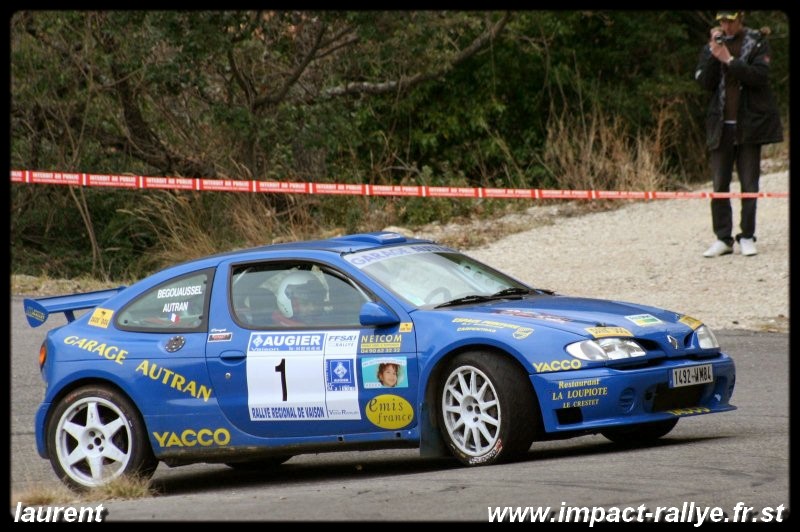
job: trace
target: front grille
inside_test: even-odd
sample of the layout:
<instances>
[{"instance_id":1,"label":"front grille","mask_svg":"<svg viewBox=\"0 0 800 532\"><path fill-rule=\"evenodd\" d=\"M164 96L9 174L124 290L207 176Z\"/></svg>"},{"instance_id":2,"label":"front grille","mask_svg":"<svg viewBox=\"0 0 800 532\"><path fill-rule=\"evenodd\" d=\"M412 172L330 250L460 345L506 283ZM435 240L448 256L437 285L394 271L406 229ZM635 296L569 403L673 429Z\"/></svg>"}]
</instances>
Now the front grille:
<instances>
[{"instance_id":1,"label":"front grille","mask_svg":"<svg viewBox=\"0 0 800 532\"><path fill-rule=\"evenodd\" d=\"M670 388L665 384L659 384L656 388L653 402L652 411L656 412L698 406L702 397L706 384L702 384L675 388Z\"/></svg>"}]
</instances>

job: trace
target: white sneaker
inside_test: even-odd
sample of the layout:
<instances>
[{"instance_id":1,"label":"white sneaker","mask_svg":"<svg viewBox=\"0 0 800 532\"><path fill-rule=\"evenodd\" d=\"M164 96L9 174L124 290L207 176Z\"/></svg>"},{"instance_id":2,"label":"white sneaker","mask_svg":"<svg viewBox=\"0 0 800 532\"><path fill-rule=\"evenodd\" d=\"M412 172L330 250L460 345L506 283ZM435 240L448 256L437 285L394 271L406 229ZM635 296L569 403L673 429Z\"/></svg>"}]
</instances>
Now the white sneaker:
<instances>
[{"instance_id":1,"label":"white sneaker","mask_svg":"<svg viewBox=\"0 0 800 532\"><path fill-rule=\"evenodd\" d=\"M741 255L746 256L752 256L757 254L757 250L756 248L754 239L740 238L739 243L741 250Z\"/></svg>"},{"instance_id":2,"label":"white sneaker","mask_svg":"<svg viewBox=\"0 0 800 532\"><path fill-rule=\"evenodd\" d=\"M733 252L733 247L720 240L716 240L704 253L703 256L709 258L730 254Z\"/></svg>"}]
</instances>

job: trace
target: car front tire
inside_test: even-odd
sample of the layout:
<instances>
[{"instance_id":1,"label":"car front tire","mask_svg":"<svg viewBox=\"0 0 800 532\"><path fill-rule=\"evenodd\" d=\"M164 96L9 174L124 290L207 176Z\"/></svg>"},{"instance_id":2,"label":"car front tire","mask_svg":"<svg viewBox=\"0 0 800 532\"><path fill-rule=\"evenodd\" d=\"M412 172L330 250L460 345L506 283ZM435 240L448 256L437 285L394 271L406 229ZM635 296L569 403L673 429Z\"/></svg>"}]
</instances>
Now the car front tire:
<instances>
[{"instance_id":1,"label":"car front tire","mask_svg":"<svg viewBox=\"0 0 800 532\"><path fill-rule=\"evenodd\" d=\"M488 352L469 352L456 356L444 371L439 390L438 421L444 439L453 454L462 464L470 466L487 465L518 458L530 448L538 427L538 404L526 374L508 358Z\"/></svg>"},{"instance_id":2,"label":"car front tire","mask_svg":"<svg viewBox=\"0 0 800 532\"><path fill-rule=\"evenodd\" d=\"M109 386L92 385L79 388L70 392L57 403L49 419L47 430L47 448L52 467L65 484L79 491L101 486L121 476L135 476L141 478L150 478L158 465L151 448L144 425L138 411L124 395Z\"/></svg>"}]
</instances>

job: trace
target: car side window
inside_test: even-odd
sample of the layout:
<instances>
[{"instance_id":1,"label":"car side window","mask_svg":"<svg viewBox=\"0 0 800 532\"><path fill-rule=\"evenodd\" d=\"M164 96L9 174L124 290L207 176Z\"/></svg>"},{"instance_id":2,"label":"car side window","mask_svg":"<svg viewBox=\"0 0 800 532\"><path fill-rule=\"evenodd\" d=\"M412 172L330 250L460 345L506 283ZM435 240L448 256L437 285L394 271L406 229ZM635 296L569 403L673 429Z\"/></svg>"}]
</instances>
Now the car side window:
<instances>
[{"instance_id":1,"label":"car side window","mask_svg":"<svg viewBox=\"0 0 800 532\"><path fill-rule=\"evenodd\" d=\"M207 326L207 311L210 280L213 273L213 268L200 272L196 272L167 281L145 292L121 309L116 318L116 325L119 329L144 332L193 332L205 330Z\"/></svg>"},{"instance_id":2,"label":"car side window","mask_svg":"<svg viewBox=\"0 0 800 532\"><path fill-rule=\"evenodd\" d=\"M263 329L336 327L341 326L359 326L359 315L362 304L370 299L366 292L344 275L324 265L307 262L288 261L234 266L232 271L230 290L230 305L235 321L246 328Z\"/></svg>"}]
</instances>

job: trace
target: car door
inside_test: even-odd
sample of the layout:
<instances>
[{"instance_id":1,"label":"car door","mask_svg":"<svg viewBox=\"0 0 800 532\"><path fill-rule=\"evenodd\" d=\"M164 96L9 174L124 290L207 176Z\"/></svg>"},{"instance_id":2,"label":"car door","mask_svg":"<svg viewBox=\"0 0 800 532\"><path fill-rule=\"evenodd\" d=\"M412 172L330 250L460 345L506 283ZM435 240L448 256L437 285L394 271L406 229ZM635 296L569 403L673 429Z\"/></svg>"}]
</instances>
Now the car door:
<instances>
[{"instance_id":1,"label":"car door","mask_svg":"<svg viewBox=\"0 0 800 532\"><path fill-rule=\"evenodd\" d=\"M268 437L321 436L379 432L413 427L417 423L412 407L417 388L416 344L410 318L399 314L389 326L364 326L358 321L362 305L377 298L347 275L325 263L306 260L279 260L241 264L231 263L221 268L215 284L214 296L226 299L217 300L210 318L207 360L210 376L221 408L232 423L250 434ZM315 298L318 307L303 314L304 304ZM378 378L381 369L389 375L394 370L393 380Z\"/></svg>"}]
</instances>

